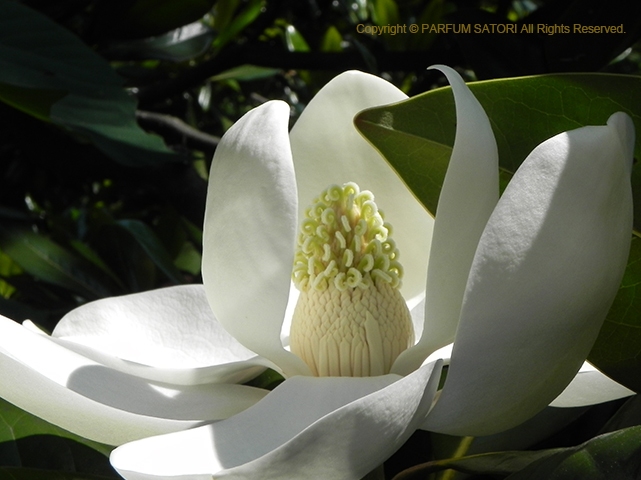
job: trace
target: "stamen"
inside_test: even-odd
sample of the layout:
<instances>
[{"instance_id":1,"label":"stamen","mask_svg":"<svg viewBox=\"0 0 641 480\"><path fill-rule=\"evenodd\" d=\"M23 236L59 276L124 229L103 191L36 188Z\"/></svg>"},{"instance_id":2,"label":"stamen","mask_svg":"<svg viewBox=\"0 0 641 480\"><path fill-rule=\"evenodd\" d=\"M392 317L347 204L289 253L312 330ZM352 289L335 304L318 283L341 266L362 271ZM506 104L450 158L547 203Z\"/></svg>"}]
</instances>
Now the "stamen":
<instances>
[{"instance_id":1,"label":"stamen","mask_svg":"<svg viewBox=\"0 0 641 480\"><path fill-rule=\"evenodd\" d=\"M328 262L331 258L332 251L330 245L326 243L323 245L324 253L322 259L324 262Z\"/></svg>"},{"instance_id":2,"label":"stamen","mask_svg":"<svg viewBox=\"0 0 641 480\"><path fill-rule=\"evenodd\" d=\"M292 277L294 283L301 292L294 314L290 335L291 349L305 361L316 376L367 376L388 373L394 360L404 350L413 344L413 330L410 313L399 291L403 270L398 260L399 253L395 243L390 237L391 228L378 208L370 191L362 191L353 182L342 186L332 185L320 194L307 210L300 230Z\"/></svg>"},{"instance_id":3,"label":"stamen","mask_svg":"<svg viewBox=\"0 0 641 480\"><path fill-rule=\"evenodd\" d=\"M374 201L374 196L368 191L361 191L355 183L347 183L342 187L333 184L318 196L307 210L299 233L295 264L304 263L308 265L307 272L310 281L305 280L302 268L295 269L292 278L299 289L303 282L306 287L323 288L330 284L317 278L321 277L332 283L335 275L348 272L348 269L355 268L360 272L360 288L364 287L368 280L363 280L373 268L383 270L386 275L379 275L378 279L400 286L399 268L391 268L392 260L396 260L398 253L395 243L391 240L389 234L391 227L384 220L383 215ZM336 285L348 285L344 288L352 288L351 281L346 283L342 281L333 282ZM327 269L328 265L334 261L335 268ZM308 262L311 257L317 258L314 262ZM352 278L358 278L354 275L347 275Z\"/></svg>"},{"instance_id":4,"label":"stamen","mask_svg":"<svg viewBox=\"0 0 641 480\"><path fill-rule=\"evenodd\" d=\"M352 250L347 249L344 251L343 260L343 265L346 267L351 267L353 263L354 258L354 254Z\"/></svg>"},{"instance_id":5,"label":"stamen","mask_svg":"<svg viewBox=\"0 0 641 480\"><path fill-rule=\"evenodd\" d=\"M341 222L343 226L343 228L347 233L351 232L351 226L347 217L348 216L342 215L341 218Z\"/></svg>"}]
</instances>

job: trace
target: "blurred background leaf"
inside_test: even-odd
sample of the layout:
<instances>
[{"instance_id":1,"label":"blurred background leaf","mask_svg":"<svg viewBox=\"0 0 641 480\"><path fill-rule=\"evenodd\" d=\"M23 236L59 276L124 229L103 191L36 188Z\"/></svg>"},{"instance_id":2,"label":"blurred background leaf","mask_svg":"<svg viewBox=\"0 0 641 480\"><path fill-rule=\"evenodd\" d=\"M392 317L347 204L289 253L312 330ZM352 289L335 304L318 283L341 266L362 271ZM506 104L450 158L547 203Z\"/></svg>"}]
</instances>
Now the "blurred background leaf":
<instances>
[{"instance_id":1,"label":"blurred background leaf","mask_svg":"<svg viewBox=\"0 0 641 480\"><path fill-rule=\"evenodd\" d=\"M59 125L89 136L97 146L117 161L130 165L151 164L176 160L176 156L169 151L158 137L150 136L140 129L135 120L135 101L122 89L123 81L105 60L69 32L40 14L15 2L3 1L0 5L0 83L5 84L0 90L1 99L13 106L42 119L49 120ZM27 90L35 90L33 98Z\"/></svg>"},{"instance_id":2,"label":"blurred background leaf","mask_svg":"<svg viewBox=\"0 0 641 480\"><path fill-rule=\"evenodd\" d=\"M42 470L51 470L58 471L62 478L89 478L79 474L99 475L103 478L120 478L108 463L108 456L113 447L107 446L87 440L48 423L0 399L0 465L11 468L6 469L0 468L0 478L58 478ZM64 475L61 471L76 475L75 477ZM22 473L23 468L30 469Z\"/></svg>"}]
</instances>

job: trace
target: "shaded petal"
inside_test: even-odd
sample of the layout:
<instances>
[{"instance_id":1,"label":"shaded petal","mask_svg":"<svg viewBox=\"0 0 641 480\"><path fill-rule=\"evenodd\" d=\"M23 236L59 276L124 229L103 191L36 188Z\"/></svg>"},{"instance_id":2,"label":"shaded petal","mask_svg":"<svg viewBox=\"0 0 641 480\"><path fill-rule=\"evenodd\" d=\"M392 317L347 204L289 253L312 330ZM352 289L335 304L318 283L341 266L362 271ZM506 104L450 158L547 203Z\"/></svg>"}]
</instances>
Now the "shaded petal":
<instances>
[{"instance_id":1,"label":"shaded petal","mask_svg":"<svg viewBox=\"0 0 641 480\"><path fill-rule=\"evenodd\" d=\"M3 340L0 350L0 396L35 415L84 437L104 443L115 445L151 435L181 430L216 419L226 418L254 404L266 394L264 390L237 385L217 385L175 386L151 382L108 368L57 344L48 336L34 332L4 317L0 317L0 336Z\"/></svg>"},{"instance_id":2,"label":"shaded petal","mask_svg":"<svg viewBox=\"0 0 641 480\"><path fill-rule=\"evenodd\" d=\"M430 67L442 71L450 82L455 100L457 121L455 141L438 204L427 273L426 306L423 334L416 346L403 352L395 362L392 372L404 375L418 367L429 354L453 341L459 319L461 306L472 261L481 235L499 197L499 177L498 150L488 117L482 107L457 72L449 67L438 65Z\"/></svg>"},{"instance_id":3,"label":"shaded petal","mask_svg":"<svg viewBox=\"0 0 641 480\"><path fill-rule=\"evenodd\" d=\"M281 327L287 306L293 264L297 209L296 186L288 135L289 107L284 102L272 101L251 110L227 131L216 150L211 168L204 228L202 272L208 300L215 315L228 332L246 347L277 364L287 375L311 373L303 361L283 348L280 338Z\"/></svg>"},{"instance_id":4,"label":"shaded petal","mask_svg":"<svg viewBox=\"0 0 641 480\"><path fill-rule=\"evenodd\" d=\"M585 361L580 370L574 378L561 394L549 405L552 407L559 407L563 408L574 407L587 406L627 397L636 393L616 382L600 372L594 367Z\"/></svg>"},{"instance_id":5,"label":"shaded petal","mask_svg":"<svg viewBox=\"0 0 641 480\"><path fill-rule=\"evenodd\" d=\"M538 412L561 392L576 374L591 348L619 286L629 251L632 223L632 203L630 179L634 133L632 122L626 114L618 113L609 118L607 126L582 128L558 135L538 146L518 170L498 204L483 234L471 271L445 388L428 420L429 429L459 435L487 435L516 425Z\"/></svg>"},{"instance_id":6,"label":"shaded petal","mask_svg":"<svg viewBox=\"0 0 641 480\"><path fill-rule=\"evenodd\" d=\"M484 453L520 450L527 450L544 441L565 428L585 413L589 407L566 408L558 408L546 407L542 411L518 426L495 435L474 438L469 448L466 452L466 456Z\"/></svg>"},{"instance_id":7,"label":"shaded petal","mask_svg":"<svg viewBox=\"0 0 641 480\"><path fill-rule=\"evenodd\" d=\"M125 445L115 450L111 456L112 465L128 480L170 478L191 479L237 479L260 478L265 480L289 478L304 479L359 479L380 464L402 445L420 423L430 407L440 375L440 364L436 363L425 367L402 379L394 375L364 378L310 377L293 377L282 384L255 406L230 419L181 433L151 438Z\"/></svg>"},{"instance_id":8,"label":"shaded petal","mask_svg":"<svg viewBox=\"0 0 641 480\"><path fill-rule=\"evenodd\" d=\"M433 220L394 171L380 155L357 131L353 124L353 117L363 109L404 100L407 96L391 84L378 77L355 71L340 74L323 87L307 106L290 133L299 193L299 221L303 219L304 210L328 185L355 182L363 189L372 191L386 219L393 227L393 237L400 251L400 262L406 268L401 291L405 299L409 301L424 292L428 256Z\"/></svg>"},{"instance_id":9,"label":"shaded petal","mask_svg":"<svg viewBox=\"0 0 641 480\"><path fill-rule=\"evenodd\" d=\"M254 377L262 371L266 362L244 347L224 330L211 311L202 285L186 285L160 289L136 294L108 298L89 303L75 309L62 318L53 332L54 341L68 348L111 368L155 381L184 385L208 383L241 383Z\"/></svg>"}]
</instances>

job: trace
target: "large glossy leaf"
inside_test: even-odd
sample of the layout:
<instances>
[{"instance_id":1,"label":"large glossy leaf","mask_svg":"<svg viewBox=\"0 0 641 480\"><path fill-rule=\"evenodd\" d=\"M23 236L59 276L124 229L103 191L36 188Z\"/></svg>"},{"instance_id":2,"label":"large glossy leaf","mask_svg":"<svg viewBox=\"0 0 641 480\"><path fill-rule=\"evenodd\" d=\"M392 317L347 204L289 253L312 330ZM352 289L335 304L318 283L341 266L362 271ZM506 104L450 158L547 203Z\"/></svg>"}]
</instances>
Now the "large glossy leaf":
<instances>
[{"instance_id":1,"label":"large glossy leaf","mask_svg":"<svg viewBox=\"0 0 641 480\"><path fill-rule=\"evenodd\" d=\"M533 148L546 139L558 133L586 125L603 125L611 114L621 110L628 113L636 123L637 139L641 138L641 77L601 74L563 74L478 82L468 84L488 114L499 146L500 162L505 174L513 173ZM357 127L391 164L428 210L435 212L442 183L453 144L456 121L452 94L448 87L428 92L395 105L376 108L362 112L355 120ZM621 291L616 299L590 357L593 363L613 378L636 391L641 391L641 304L636 289L641 280L641 239L633 241L630 260ZM632 180L635 206L635 229L641 232L641 169L634 167ZM634 156L641 159L641 141L637 141Z\"/></svg>"},{"instance_id":2,"label":"large glossy leaf","mask_svg":"<svg viewBox=\"0 0 641 480\"><path fill-rule=\"evenodd\" d=\"M603 74L562 74L526 77L470 83L469 87L478 99L489 116L498 143L501 168L513 173L536 145L558 133L586 125L604 125L611 114L621 111L631 114L637 129L637 138L641 137L641 77ZM439 194L453 144L456 122L453 98L449 86L416 96L395 105L379 107L367 110L358 115L355 121L357 127L364 135L386 158L421 201L430 211L435 212ZM634 184L637 189L641 189L641 178L635 175ZM641 209L637 209L636 225L641 227ZM635 156L641 158L641 143L637 142ZM641 204L641 191L637 198Z\"/></svg>"},{"instance_id":3,"label":"large glossy leaf","mask_svg":"<svg viewBox=\"0 0 641 480\"><path fill-rule=\"evenodd\" d=\"M536 461L554 454L557 450L546 450L542 451L514 451L482 454L450 459L438 460L412 467L396 475L393 480L417 480L427 478L428 474L450 469L456 470L463 473L488 475L505 476L519 471Z\"/></svg>"},{"instance_id":4,"label":"large glossy leaf","mask_svg":"<svg viewBox=\"0 0 641 480\"><path fill-rule=\"evenodd\" d=\"M637 392L641 392L641 291L638 287L641 283L641 239L634 235L632 243L630 256L621 286L588 359L598 368L612 378Z\"/></svg>"},{"instance_id":5,"label":"large glossy leaf","mask_svg":"<svg viewBox=\"0 0 641 480\"><path fill-rule=\"evenodd\" d=\"M2 1L0 5L0 99L38 118L48 120L89 137L98 147L115 160L128 165L147 165L177 160L178 156L166 148L159 137L149 135L138 127L135 119L136 101L123 90L123 80L115 73L107 62L71 33L44 16L17 2Z\"/></svg>"},{"instance_id":6,"label":"large glossy leaf","mask_svg":"<svg viewBox=\"0 0 641 480\"><path fill-rule=\"evenodd\" d=\"M579 446L565 449L546 458L534 462L522 470L506 478L509 480L601 480L606 479L629 480L637 480L641 471L641 426L633 427L598 436Z\"/></svg>"},{"instance_id":7,"label":"large glossy leaf","mask_svg":"<svg viewBox=\"0 0 641 480\"><path fill-rule=\"evenodd\" d=\"M410 480L427 478L427 474L447 469L453 469L464 473L505 476L509 480L601 480L605 479L636 480L641 469L641 425L600 435L576 447L531 451L517 451L492 453L435 461L413 467L398 474L393 480Z\"/></svg>"},{"instance_id":8,"label":"large glossy leaf","mask_svg":"<svg viewBox=\"0 0 641 480\"><path fill-rule=\"evenodd\" d=\"M50 110L52 105L66 96L67 92L63 90L37 89L29 88L25 88L18 86L0 83L0 100L21 110L41 120L50 121Z\"/></svg>"}]
</instances>

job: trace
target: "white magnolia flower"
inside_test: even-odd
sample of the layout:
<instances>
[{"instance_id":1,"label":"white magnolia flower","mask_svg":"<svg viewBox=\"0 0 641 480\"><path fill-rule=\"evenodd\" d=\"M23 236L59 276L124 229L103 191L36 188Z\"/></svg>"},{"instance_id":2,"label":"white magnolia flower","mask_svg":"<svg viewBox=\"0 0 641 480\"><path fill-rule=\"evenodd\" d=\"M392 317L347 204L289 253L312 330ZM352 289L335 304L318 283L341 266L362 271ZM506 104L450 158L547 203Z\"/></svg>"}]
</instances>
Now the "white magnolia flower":
<instances>
[{"instance_id":1,"label":"white magnolia flower","mask_svg":"<svg viewBox=\"0 0 641 480\"><path fill-rule=\"evenodd\" d=\"M624 113L613 114L606 126L586 127L553 137L531 152L499 200L497 148L486 114L458 75L448 67L440 67L452 84L457 106L457 136L434 222L381 157L358 134L351 123L354 115L365 108L404 100L405 96L387 81L354 71L335 78L316 96L288 135L289 108L283 102L269 102L245 115L224 135L213 161L205 225L203 272L205 285L178 287L94 302L70 312L50 336L0 318L0 396L37 415L86 437L114 445L160 433L181 431L125 444L112 453L112 463L127 479L170 478L360 478L394 452L419 427L451 434L486 435L516 426L549 404L570 383L587 355L620 283L629 248L632 212L630 174L634 136L632 122ZM301 358L288 349L289 324L297 295L290 290L297 227L307 204L329 185L353 182L372 192L390 224L405 270L401 292L411 312L418 342L401 353L385 353L389 340L380 325L365 330L379 334L366 361L387 365L375 377L314 377L312 371L362 368L339 354L353 346L357 336L345 344L342 328L313 347L328 354ZM559 400L559 405L577 405L625 395L626 390L594 372L576 378ZM288 379L271 393L239 384L267 366L280 370ZM432 409L440 373L440 361L425 362L427 356L455 340L445 385ZM602 385L602 395L594 399L584 380Z\"/></svg>"}]
</instances>

